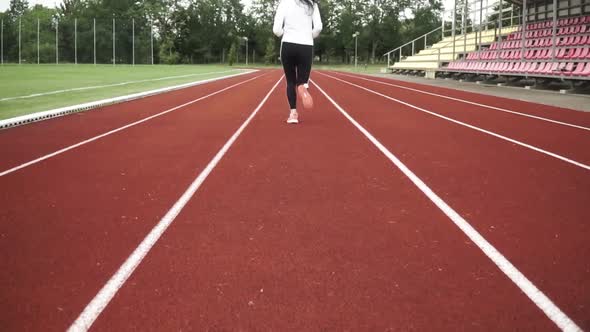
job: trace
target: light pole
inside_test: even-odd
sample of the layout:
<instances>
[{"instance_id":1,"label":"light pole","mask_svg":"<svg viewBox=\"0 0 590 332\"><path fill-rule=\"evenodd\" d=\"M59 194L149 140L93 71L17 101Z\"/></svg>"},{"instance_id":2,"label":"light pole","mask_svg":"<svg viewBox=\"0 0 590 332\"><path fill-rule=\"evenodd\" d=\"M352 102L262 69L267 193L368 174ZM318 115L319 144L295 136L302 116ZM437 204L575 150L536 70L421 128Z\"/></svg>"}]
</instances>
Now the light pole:
<instances>
[{"instance_id":1,"label":"light pole","mask_svg":"<svg viewBox=\"0 0 590 332\"><path fill-rule=\"evenodd\" d=\"M243 37L244 41L245 39L246 47L246 66L248 66L248 37Z\"/></svg>"},{"instance_id":2,"label":"light pole","mask_svg":"<svg viewBox=\"0 0 590 332\"><path fill-rule=\"evenodd\" d=\"M357 53L358 47L358 37L360 33L357 31L352 35L355 40L355 70L357 69L358 59L358 51Z\"/></svg>"}]
</instances>

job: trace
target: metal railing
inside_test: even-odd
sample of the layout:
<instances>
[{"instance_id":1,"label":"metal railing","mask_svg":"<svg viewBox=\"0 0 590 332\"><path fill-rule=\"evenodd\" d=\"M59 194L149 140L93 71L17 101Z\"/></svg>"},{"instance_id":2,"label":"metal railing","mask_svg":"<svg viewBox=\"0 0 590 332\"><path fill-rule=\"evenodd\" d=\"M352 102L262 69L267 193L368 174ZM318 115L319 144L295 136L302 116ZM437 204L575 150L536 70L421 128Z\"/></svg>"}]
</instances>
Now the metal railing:
<instances>
[{"instance_id":1,"label":"metal railing","mask_svg":"<svg viewBox=\"0 0 590 332\"><path fill-rule=\"evenodd\" d=\"M440 64L440 58L441 54L453 54L452 58L455 59L457 52L456 47L458 38L460 44L462 38L463 53L467 53L467 40L472 39L476 48L482 44L482 32L491 30L490 27L494 29L494 39L499 39L502 34L502 25L497 23L506 21L510 24L503 28L509 28L513 27L516 20L520 21L521 15L512 15L508 17L504 17L497 21L485 21L479 24L473 24L462 27L455 27L455 31L458 31L463 34L458 35L452 34L452 28L447 30L444 29L444 22L441 26L390 51L384 54L383 56L387 56L387 64L388 68L395 64L396 53L398 53L398 61L403 60L403 48L409 45L412 45L412 51L411 56L416 55L415 48L415 42L421 39L424 39L424 49L428 49L427 40L427 36L442 30L441 41L438 41L439 44L445 37L445 33L449 33L454 39L438 46L437 60ZM441 49L453 45L453 52L441 52ZM468 33L475 33L476 35L472 38L467 38ZM511 11L511 8L505 8L503 12ZM470 30L472 32L466 32ZM428 54L429 56L433 54ZM394 60L392 64L392 59Z\"/></svg>"},{"instance_id":2,"label":"metal railing","mask_svg":"<svg viewBox=\"0 0 590 332\"><path fill-rule=\"evenodd\" d=\"M401 45L383 55L387 57L387 63L389 68L392 64L392 60L395 62L396 57L400 62L403 58L404 54L403 50L411 44L411 56L416 55L416 42L424 38L424 49L428 49L427 36L441 31L441 39L451 35L454 39L439 47L443 48L449 45L453 45L453 54L457 53L455 49L457 45L456 40L457 30L463 39L463 51L465 52L467 48L467 33L475 33L474 44L477 49L478 41L478 32L479 34L479 44L481 44L482 36L482 31L488 31L491 24L495 30L495 39L502 35L502 26L505 21L509 21L509 26L513 26L515 20L521 21L521 15L515 15L515 8L512 4L508 7L504 7L505 0L492 0L491 4L486 0L484 5L484 0L475 0L471 1L467 0L463 8L454 7L451 21L444 19L444 13L441 22L441 26L423 35ZM445 24L451 24L450 29L445 29ZM474 6L473 10L468 9L470 5ZM456 14L462 11L461 15L457 16ZM490 20L496 14L497 18ZM483 14L485 9L485 18L483 18ZM506 13L510 13L510 15L502 15ZM494 10L489 12L490 7ZM471 23L467 22L471 19ZM498 9L493 7L498 6Z\"/></svg>"},{"instance_id":3,"label":"metal railing","mask_svg":"<svg viewBox=\"0 0 590 332\"><path fill-rule=\"evenodd\" d=\"M412 55L416 54L415 53L415 42L419 40L424 39L424 49L428 48L427 40L428 36L444 28L442 26L435 29L400 46L384 54L384 56L387 56L387 61L388 67L390 67L391 55L391 54L395 54L395 52L399 51L399 59L401 62L402 56L402 48L406 46L411 44L412 46ZM444 32L443 30L443 34L444 36Z\"/></svg>"}]
</instances>

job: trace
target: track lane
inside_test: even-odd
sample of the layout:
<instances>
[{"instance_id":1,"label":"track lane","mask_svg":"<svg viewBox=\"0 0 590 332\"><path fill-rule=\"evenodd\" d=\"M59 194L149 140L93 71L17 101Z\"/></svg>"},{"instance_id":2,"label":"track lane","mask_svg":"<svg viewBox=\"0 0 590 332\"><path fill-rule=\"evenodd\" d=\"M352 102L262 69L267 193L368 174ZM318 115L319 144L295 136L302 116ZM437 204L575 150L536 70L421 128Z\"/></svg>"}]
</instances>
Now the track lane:
<instances>
[{"instance_id":1,"label":"track lane","mask_svg":"<svg viewBox=\"0 0 590 332\"><path fill-rule=\"evenodd\" d=\"M238 92L242 97L237 101L224 95L218 95L192 105L182 112L174 112L125 131L121 134L110 136L26 169L0 178L2 210L0 214L0 283L5 286L0 302L3 330L65 330L90 299L119 266L121 262L161 217L191 180L205 165L247 116L240 110L255 106L279 77L277 72L240 87Z\"/></svg>"},{"instance_id":2,"label":"track lane","mask_svg":"<svg viewBox=\"0 0 590 332\"><path fill-rule=\"evenodd\" d=\"M393 85L402 91L418 90L425 97L437 97L432 95L434 94L466 101L470 103L476 103L509 111L520 112L532 116L536 116L590 128L590 118L589 120L586 112L568 109L566 104L563 108L548 105L532 103L527 101L500 97L491 95L471 92L455 89L428 85L368 75L347 73L330 71L332 73L338 74L344 77L354 76L363 78L365 80L375 80L381 82L386 85ZM489 109L488 111L496 112L499 110Z\"/></svg>"},{"instance_id":3,"label":"track lane","mask_svg":"<svg viewBox=\"0 0 590 332\"><path fill-rule=\"evenodd\" d=\"M108 106L90 111L77 113L31 124L0 131L0 172L1 172L79 142L140 120L227 87L263 74L268 71L262 71L220 80L164 94L157 95Z\"/></svg>"},{"instance_id":4,"label":"track lane","mask_svg":"<svg viewBox=\"0 0 590 332\"><path fill-rule=\"evenodd\" d=\"M352 78L347 75L336 76L328 74L339 79L361 86L424 109L507 137L559 155L586 165L590 165L590 149L584 148L590 145L590 130L586 130L564 126L540 120L492 110L477 106L438 97L434 97L417 92L405 90L372 82L366 81L361 78ZM514 109L508 101L505 106ZM590 114L583 114L590 121ZM529 108L536 107L536 104L530 104Z\"/></svg>"},{"instance_id":5,"label":"track lane","mask_svg":"<svg viewBox=\"0 0 590 332\"><path fill-rule=\"evenodd\" d=\"M496 139L414 110L321 75L315 75L314 79L356 119L424 180L463 216L471 221L473 226L561 308L583 328L589 328L589 309L585 305L590 297L590 265L586 259L590 253L586 240L590 234L590 226L583 221L590 220L590 177L585 170Z\"/></svg>"},{"instance_id":6,"label":"track lane","mask_svg":"<svg viewBox=\"0 0 590 332\"><path fill-rule=\"evenodd\" d=\"M301 125L289 126L284 123L287 113L283 86L272 97L189 203L93 326L94 331L159 329L164 330L416 330L435 329L470 330L511 329L554 330L555 326L484 256L398 171L320 95L315 94L315 110L301 113Z\"/></svg>"}]
</instances>

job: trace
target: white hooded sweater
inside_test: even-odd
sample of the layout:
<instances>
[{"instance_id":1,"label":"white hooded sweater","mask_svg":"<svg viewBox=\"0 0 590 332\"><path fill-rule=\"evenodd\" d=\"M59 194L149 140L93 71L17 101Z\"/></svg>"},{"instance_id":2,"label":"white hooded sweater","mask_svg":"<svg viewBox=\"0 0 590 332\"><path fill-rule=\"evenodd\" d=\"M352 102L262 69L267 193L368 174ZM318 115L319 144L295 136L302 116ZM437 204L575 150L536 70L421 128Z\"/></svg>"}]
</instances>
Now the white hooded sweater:
<instances>
[{"instance_id":1,"label":"white hooded sweater","mask_svg":"<svg viewBox=\"0 0 590 332\"><path fill-rule=\"evenodd\" d=\"M323 27L319 9L317 3L314 3L313 10L303 2L299 0L281 0L277 9L274 20L273 31L275 35L282 38L282 42L286 42L305 45L314 45L313 39L319 35Z\"/></svg>"}]
</instances>

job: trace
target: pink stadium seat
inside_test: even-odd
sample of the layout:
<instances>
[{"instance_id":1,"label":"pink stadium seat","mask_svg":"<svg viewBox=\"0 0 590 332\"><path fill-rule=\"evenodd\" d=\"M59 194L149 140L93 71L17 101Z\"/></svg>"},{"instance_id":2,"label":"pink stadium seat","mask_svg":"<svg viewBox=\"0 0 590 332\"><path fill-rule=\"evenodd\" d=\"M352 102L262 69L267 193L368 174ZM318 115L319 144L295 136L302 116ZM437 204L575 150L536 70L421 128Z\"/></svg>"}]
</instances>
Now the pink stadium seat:
<instances>
[{"instance_id":1,"label":"pink stadium seat","mask_svg":"<svg viewBox=\"0 0 590 332\"><path fill-rule=\"evenodd\" d=\"M582 39L582 37L580 36L575 36L573 41L572 44L574 46L582 45L581 41Z\"/></svg>"},{"instance_id":2,"label":"pink stadium seat","mask_svg":"<svg viewBox=\"0 0 590 332\"><path fill-rule=\"evenodd\" d=\"M527 73L535 73L536 71L536 69L539 65L539 63L533 62L529 68L529 70L527 70Z\"/></svg>"},{"instance_id":3,"label":"pink stadium seat","mask_svg":"<svg viewBox=\"0 0 590 332\"><path fill-rule=\"evenodd\" d=\"M590 63L586 63L586 66L584 70L578 74L576 75L581 76L590 77Z\"/></svg>"},{"instance_id":4,"label":"pink stadium seat","mask_svg":"<svg viewBox=\"0 0 590 332\"><path fill-rule=\"evenodd\" d=\"M570 53L568 57L570 59L576 59L581 58L581 54L584 49L580 48L576 48L572 53L570 49Z\"/></svg>"},{"instance_id":5,"label":"pink stadium seat","mask_svg":"<svg viewBox=\"0 0 590 332\"><path fill-rule=\"evenodd\" d=\"M562 59L566 57L566 50L565 48L562 48L558 49L555 57L558 59Z\"/></svg>"},{"instance_id":6,"label":"pink stadium seat","mask_svg":"<svg viewBox=\"0 0 590 332\"><path fill-rule=\"evenodd\" d=\"M556 62L552 63L547 63L547 64L545 68L541 74L550 75L558 75L559 73L558 68L560 64Z\"/></svg>"},{"instance_id":7,"label":"pink stadium seat","mask_svg":"<svg viewBox=\"0 0 590 332\"><path fill-rule=\"evenodd\" d=\"M533 58L534 54L535 51L533 50L527 50L525 53L524 59L529 60Z\"/></svg>"},{"instance_id":8,"label":"pink stadium seat","mask_svg":"<svg viewBox=\"0 0 590 332\"><path fill-rule=\"evenodd\" d=\"M568 76L578 76L584 71L586 64L587 63L582 62L580 63L578 63L575 70L571 72Z\"/></svg>"},{"instance_id":9,"label":"pink stadium seat","mask_svg":"<svg viewBox=\"0 0 590 332\"><path fill-rule=\"evenodd\" d=\"M589 57L590 53L590 48L586 47L582 48L578 58L580 59L584 59L588 57Z\"/></svg>"},{"instance_id":10,"label":"pink stadium seat","mask_svg":"<svg viewBox=\"0 0 590 332\"><path fill-rule=\"evenodd\" d=\"M552 50L550 49L545 49L545 52L542 58L543 59L551 59L553 56Z\"/></svg>"},{"instance_id":11,"label":"pink stadium seat","mask_svg":"<svg viewBox=\"0 0 590 332\"><path fill-rule=\"evenodd\" d=\"M539 72L545 68L546 63L545 62L541 62L537 64L536 68L532 73L538 74Z\"/></svg>"},{"instance_id":12,"label":"pink stadium seat","mask_svg":"<svg viewBox=\"0 0 590 332\"><path fill-rule=\"evenodd\" d=\"M580 25L580 31L579 29L578 33L584 33L588 31L588 27L586 25L582 25L581 27Z\"/></svg>"},{"instance_id":13,"label":"pink stadium seat","mask_svg":"<svg viewBox=\"0 0 590 332\"><path fill-rule=\"evenodd\" d=\"M518 67L517 65L517 67L516 72L521 73L522 73L526 70L524 70L528 63L526 62L520 62Z\"/></svg>"}]
</instances>

